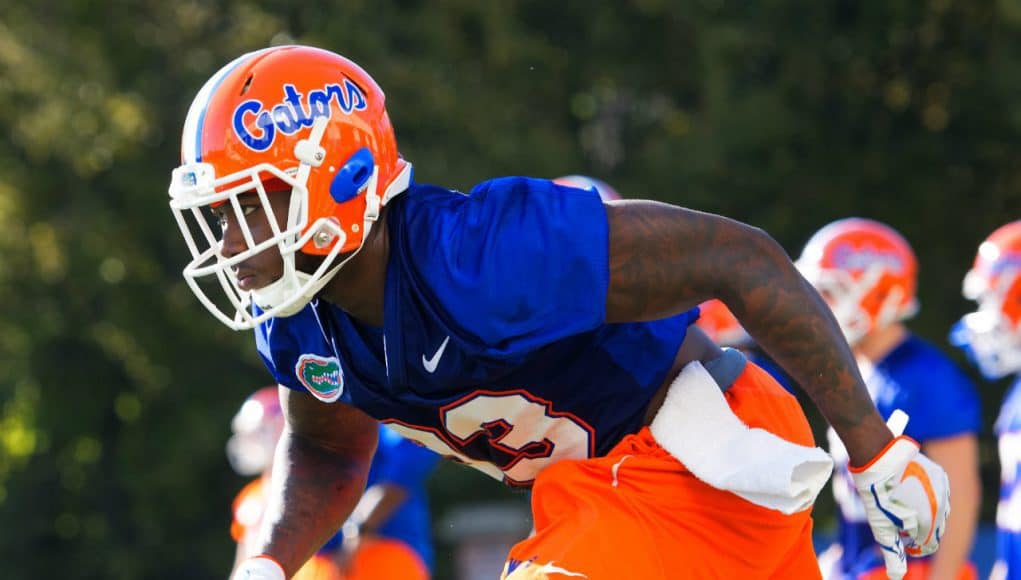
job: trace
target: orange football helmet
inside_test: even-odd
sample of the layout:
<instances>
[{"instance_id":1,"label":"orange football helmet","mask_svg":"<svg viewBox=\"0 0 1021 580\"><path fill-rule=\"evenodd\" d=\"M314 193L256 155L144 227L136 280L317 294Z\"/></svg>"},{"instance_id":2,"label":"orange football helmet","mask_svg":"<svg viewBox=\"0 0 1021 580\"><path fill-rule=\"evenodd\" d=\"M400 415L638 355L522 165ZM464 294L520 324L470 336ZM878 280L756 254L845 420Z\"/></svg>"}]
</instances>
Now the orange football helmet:
<instances>
[{"instance_id":1,"label":"orange football helmet","mask_svg":"<svg viewBox=\"0 0 1021 580\"><path fill-rule=\"evenodd\" d=\"M995 231L980 245L972 268L964 277L963 292L965 297L978 303L977 310L964 316L952 331L950 340L967 351L985 377L993 380L1021 370L1021 219L1001 227Z\"/></svg>"},{"instance_id":2,"label":"orange football helmet","mask_svg":"<svg viewBox=\"0 0 1021 580\"><path fill-rule=\"evenodd\" d=\"M239 475L252 476L264 472L271 464L277 443L283 431L285 422L279 400L278 387L274 385L261 388L247 398L231 422L232 435L227 444L227 456L232 467Z\"/></svg>"},{"instance_id":3,"label":"orange football helmet","mask_svg":"<svg viewBox=\"0 0 1021 580\"><path fill-rule=\"evenodd\" d=\"M917 260L908 242L892 228L877 221L860 218L847 218L832 223L822 228L810 238L796 264L803 275L823 296L830 306L848 342L853 345L872 330L913 316L919 310L916 296L917 274Z\"/></svg>"},{"instance_id":4,"label":"orange football helmet","mask_svg":"<svg viewBox=\"0 0 1021 580\"><path fill-rule=\"evenodd\" d=\"M553 183L579 189L594 189L600 196L603 201L619 200L623 197L613 188L605 182L591 177L580 175L568 175L553 179Z\"/></svg>"},{"instance_id":5,"label":"orange football helmet","mask_svg":"<svg viewBox=\"0 0 1021 580\"><path fill-rule=\"evenodd\" d=\"M194 259L184 268L184 277L200 301L221 321L235 329L251 328L271 317L292 315L301 309L360 248L383 205L410 186L411 166L400 157L380 86L358 65L332 52L304 46L285 46L264 49L243 55L216 72L199 91L188 112L182 136L182 165L173 171L170 187L170 204ZM269 286L250 292L240 291L232 267L260 252L275 247L284 259L284 275ZM232 209L248 248L230 259L220 255L221 242L202 211L212 206ZM274 233L265 241L254 241L238 196L257 195ZM225 307L217 306L197 280L213 276L230 303ZM290 191L288 216L274 216L266 192ZM314 273L297 271L294 258L297 251L324 257ZM284 225L279 227L277 217L284 217ZM253 301L262 312L251 309Z\"/></svg>"},{"instance_id":6,"label":"orange football helmet","mask_svg":"<svg viewBox=\"0 0 1021 580\"><path fill-rule=\"evenodd\" d=\"M700 316L696 323L712 340L721 346L737 347L746 346L751 342L751 338L733 314L721 300L713 299L700 304Z\"/></svg>"}]
</instances>

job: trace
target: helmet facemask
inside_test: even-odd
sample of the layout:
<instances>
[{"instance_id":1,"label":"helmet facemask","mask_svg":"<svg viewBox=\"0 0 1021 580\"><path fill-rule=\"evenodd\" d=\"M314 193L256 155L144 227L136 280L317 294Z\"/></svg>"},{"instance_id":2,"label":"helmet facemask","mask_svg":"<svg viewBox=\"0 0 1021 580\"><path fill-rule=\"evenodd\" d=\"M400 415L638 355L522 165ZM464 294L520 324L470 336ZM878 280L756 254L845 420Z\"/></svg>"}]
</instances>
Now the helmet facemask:
<instances>
[{"instance_id":1,"label":"helmet facemask","mask_svg":"<svg viewBox=\"0 0 1021 580\"><path fill-rule=\"evenodd\" d=\"M844 270L814 266L799 265L803 275L822 295L830 307L849 345L854 346L873 330L908 318L917 313L918 307L916 300L910 301L907 305L903 304L905 293L898 285L890 287L874 316L863 306L870 294L879 291L877 287L884 274L884 266L876 264L865 269L856 277Z\"/></svg>"},{"instance_id":2,"label":"helmet facemask","mask_svg":"<svg viewBox=\"0 0 1021 580\"><path fill-rule=\"evenodd\" d=\"M918 304L915 296L917 261L907 241L897 232L885 224L865 218L852 217L831 222L812 235L796 263L803 276L824 296L850 345L855 347L870 333L908 318L917 313Z\"/></svg>"},{"instance_id":3,"label":"helmet facemask","mask_svg":"<svg viewBox=\"0 0 1021 580\"><path fill-rule=\"evenodd\" d=\"M190 106L182 135L182 166L174 171L170 188L171 206L193 258L183 273L190 288L213 315L232 329L250 329L271 318L295 315L359 252L387 201L410 187L412 166L400 157L381 89L365 71L340 55L312 47L279 46L248 53L225 65L206 82ZM208 207L230 214L229 247L225 247L207 218ZM250 204L265 210L249 223L244 218ZM257 279L238 283L237 272L243 273L250 267ZM274 196L291 192L289 202L267 195L267 189ZM313 259L298 258L298 251ZM265 217L270 224L255 223ZM279 210L274 214L270 200Z\"/></svg>"},{"instance_id":4,"label":"helmet facemask","mask_svg":"<svg viewBox=\"0 0 1021 580\"><path fill-rule=\"evenodd\" d=\"M345 263L357 254L361 246L335 264L347 237L343 225L334 217L322 217L308 227L309 197L306 184L311 167L317 164L315 154L327 120L320 116L309 140L300 142L295 154L300 160L297 170L283 170L271 164L261 164L217 179L213 166L205 163L186 164L174 170L170 190L171 206L193 258L183 271L185 279L202 304L222 322L234 330L251 329L269 318L293 315L302 309ZM239 289L233 267L274 247L283 261L283 275L265 287L248 292ZM246 250L228 258L222 255L222 241L214 232L203 212L223 204L230 205L222 211L232 211L245 242ZM272 233L266 240L256 241L253 237L244 210L238 199L243 195L256 195L268 221ZM379 216L381 197L377 192L378 168L373 168L372 173L358 188L367 201L363 226L366 237L372 224ZM266 189L266 182L281 182L291 188L287 215L282 227L273 210ZM312 274L297 269L296 254L309 242L320 248L330 248ZM224 309L214 302L199 281L213 276L229 302ZM410 180L410 164L407 168L382 197L391 196L407 187Z\"/></svg>"},{"instance_id":5,"label":"helmet facemask","mask_svg":"<svg viewBox=\"0 0 1021 580\"><path fill-rule=\"evenodd\" d=\"M993 283L973 271L965 277L964 296L978 302L978 309L964 316L951 330L951 342L965 350L985 378L993 380L1021 371L1021 324L1010 320L1003 311L1008 292L1018 279L1019 271L1002 272Z\"/></svg>"}]
</instances>

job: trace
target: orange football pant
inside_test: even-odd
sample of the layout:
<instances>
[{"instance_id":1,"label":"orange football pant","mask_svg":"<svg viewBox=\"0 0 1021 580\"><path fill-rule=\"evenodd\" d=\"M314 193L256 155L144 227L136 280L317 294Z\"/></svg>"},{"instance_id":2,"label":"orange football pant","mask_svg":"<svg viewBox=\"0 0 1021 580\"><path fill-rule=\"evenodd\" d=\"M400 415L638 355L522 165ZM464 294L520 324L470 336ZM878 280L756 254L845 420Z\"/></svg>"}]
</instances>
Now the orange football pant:
<instances>
[{"instance_id":1,"label":"orange football pant","mask_svg":"<svg viewBox=\"0 0 1021 580\"><path fill-rule=\"evenodd\" d=\"M789 515L753 504L731 493L713 488L694 477L681 463L658 445L647 428L625 438L604 457L561 461L542 470L534 483L532 501L535 535L513 546L502 576L510 580L538 578L639 579L816 579L821 577L812 542L812 520L809 510ZM810 428L798 401L751 361L725 395L732 409L748 426L763 428L789 441L806 446L815 445Z\"/></svg>"},{"instance_id":2,"label":"orange football pant","mask_svg":"<svg viewBox=\"0 0 1021 580\"><path fill-rule=\"evenodd\" d=\"M352 557L345 574L341 576L342 580L380 580L389 579L412 580L428 580L430 576L429 570L416 552L405 543L397 540L382 538L363 538Z\"/></svg>"}]
</instances>

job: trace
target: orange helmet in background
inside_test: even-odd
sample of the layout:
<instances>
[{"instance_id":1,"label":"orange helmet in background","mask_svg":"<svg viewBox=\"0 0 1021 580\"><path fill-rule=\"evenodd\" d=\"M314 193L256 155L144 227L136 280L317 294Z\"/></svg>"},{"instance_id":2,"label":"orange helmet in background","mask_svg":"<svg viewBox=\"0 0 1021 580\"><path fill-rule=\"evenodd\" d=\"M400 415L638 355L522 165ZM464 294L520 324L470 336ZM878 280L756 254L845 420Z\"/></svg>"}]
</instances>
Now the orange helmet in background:
<instances>
[{"instance_id":1,"label":"orange helmet in background","mask_svg":"<svg viewBox=\"0 0 1021 580\"><path fill-rule=\"evenodd\" d=\"M882 223L864 218L847 218L832 223L824 227L811 237L796 263L803 276L819 291L829 304L848 342L853 345L875 329L910 317L918 311L916 295L918 261L908 242L897 231Z\"/></svg>"},{"instance_id":2,"label":"orange helmet in background","mask_svg":"<svg viewBox=\"0 0 1021 580\"><path fill-rule=\"evenodd\" d=\"M736 318L723 302L717 299L713 299L700 304L700 316L696 323L710 338L720 346L739 347L747 345L751 342L751 338Z\"/></svg>"},{"instance_id":3,"label":"orange helmet in background","mask_svg":"<svg viewBox=\"0 0 1021 580\"><path fill-rule=\"evenodd\" d=\"M345 576L333 558L326 554L321 553L317 553L307 561L297 573L292 578L292 580L345 580Z\"/></svg>"},{"instance_id":4,"label":"orange helmet in background","mask_svg":"<svg viewBox=\"0 0 1021 580\"><path fill-rule=\"evenodd\" d=\"M979 247L973 266L964 278L963 296L978 303L977 310L964 316L955 326L951 333L951 342L965 350L985 377L995 379L1021 371L1021 219L1001 227L992 233Z\"/></svg>"},{"instance_id":5,"label":"orange helmet in background","mask_svg":"<svg viewBox=\"0 0 1021 580\"><path fill-rule=\"evenodd\" d=\"M243 55L216 72L199 91L189 110L182 135L182 165L173 171L170 187L171 206L194 259L183 270L186 281L203 304L220 320L234 329L251 328L270 317L292 315L301 309L347 260L337 260L340 254L357 252L384 204L411 184L411 166L400 157L380 86L358 65L336 53L305 46L284 46L264 49ZM240 291L231 267L275 245L284 260L284 276L268 286L251 292ZM234 211L248 248L230 259L220 255L220 241L202 212L205 208L224 206ZM237 197L244 195L258 195L275 235L260 243L254 241ZM288 191L291 195L288 216L274 216L266 192ZM293 261L297 252L325 257L314 273L298 272ZM197 280L214 277L214 286L226 293L229 305L217 306ZM253 301L263 312L250 311Z\"/></svg>"},{"instance_id":6,"label":"orange helmet in background","mask_svg":"<svg viewBox=\"0 0 1021 580\"><path fill-rule=\"evenodd\" d=\"M568 175L552 179L555 184L581 189L594 189L599 195L604 202L607 201L623 199L622 197L616 190L606 183L600 180L590 177L582 175Z\"/></svg>"}]
</instances>

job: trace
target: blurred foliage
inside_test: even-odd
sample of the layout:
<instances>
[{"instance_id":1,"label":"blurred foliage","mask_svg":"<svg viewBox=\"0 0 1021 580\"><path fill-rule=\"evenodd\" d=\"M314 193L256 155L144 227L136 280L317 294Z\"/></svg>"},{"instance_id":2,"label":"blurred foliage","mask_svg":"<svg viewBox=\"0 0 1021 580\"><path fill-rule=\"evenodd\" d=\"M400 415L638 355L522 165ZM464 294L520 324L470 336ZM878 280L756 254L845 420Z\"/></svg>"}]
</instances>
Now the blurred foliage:
<instances>
[{"instance_id":1,"label":"blurred foliage","mask_svg":"<svg viewBox=\"0 0 1021 580\"><path fill-rule=\"evenodd\" d=\"M886 221L904 232L920 254L922 312L913 326L938 342L966 307L958 288L979 240L1021 211L1021 5L1014 1L927 0L918 2L771 0L755 3L709 0L578 2L425 0L324 2L236 1L0 0L0 140L0 431L0 550L6 578L223 578L232 558L227 506L242 482L230 472L222 454L230 417L246 394L268 380L246 335L228 332L198 305L178 274L187 254L166 204L166 184L179 155L177 138L189 101L208 76L238 53L271 44L302 42L340 51L368 69L384 87L403 153L416 164L418 180L464 189L491 175L589 173L633 197L650 197L735 217L766 228L794 254L813 231L833 219L857 214ZM463 497L489 497L502 493L463 470L444 468L433 484L437 511ZM995 446L987 440L983 447L987 519L993 510L996 481ZM1001 390L984 389L987 419L994 417Z\"/></svg>"}]
</instances>

